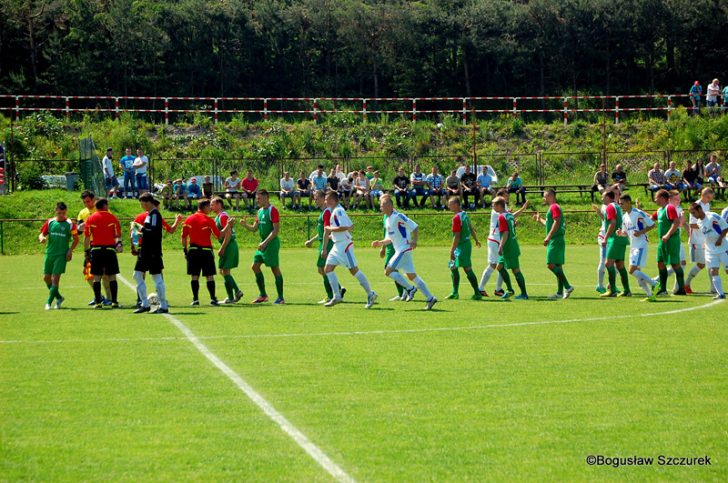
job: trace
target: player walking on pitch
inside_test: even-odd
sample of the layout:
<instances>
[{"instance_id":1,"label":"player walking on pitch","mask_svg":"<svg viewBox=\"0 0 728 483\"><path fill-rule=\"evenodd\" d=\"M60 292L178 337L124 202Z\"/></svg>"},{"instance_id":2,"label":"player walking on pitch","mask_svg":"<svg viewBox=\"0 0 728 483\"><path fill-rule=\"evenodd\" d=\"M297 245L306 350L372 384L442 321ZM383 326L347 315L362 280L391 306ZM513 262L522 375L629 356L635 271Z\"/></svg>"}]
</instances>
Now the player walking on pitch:
<instances>
[{"instance_id":1,"label":"player walking on pitch","mask_svg":"<svg viewBox=\"0 0 728 483\"><path fill-rule=\"evenodd\" d=\"M525 284L525 279L521 271L519 262L520 250L515 227L515 219L513 214L506 212L506 204L504 198L498 197L493 200L493 206L499 214L499 231L500 235L499 254L497 269L505 282L507 290L501 297L505 301L514 293L507 270L512 270L522 294L515 297L518 300L528 300L528 296Z\"/></svg>"},{"instance_id":2,"label":"player walking on pitch","mask_svg":"<svg viewBox=\"0 0 728 483\"><path fill-rule=\"evenodd\" d=\"M623 221L622 225L630 240L629 257L629 273L635 277L639 285L645 292L649 300L652 296L652 290L655 284L651 277L648 276L641 270L646 264L648 257L648 250L649 246L647 233L656 227L650 216L639 208L633 207L631 196L627 194L620 195L620 203L623 213L622 219Z\"/></svg>"},{"instance_id":3,"label":"player walking on pitch","mask_svg":"<svg viewBox=\"0 0 728 483\"><path fill-rule=\"evenodd\" d=\"M256 192L255 200L259 208L255 222L251 224L247 224L247 219L241 220L241 224L250 232L258 231L261 241L254 256L251 268L255 274L256 281L259 291L259 297L252 301L253 305L268 302L268 297L266 292L264 276L260 268L263 263L270 268L275 278L277 297L273 304L285 304L283 293L283 278L280 270L279 263L280 240L278 236L280 225L280 216L276 207L270 204L267 190L262 189Z\"/></svg>"},{"instance_id":4,"label":"player walking on pitch","mask_svg":"<svg viewBox=\"0 0 728 483\"><path fill-rule=\"evenodd\" d=\"M317 222L317 235L305 242L306 248L311 248L314 241L319 241L319 246L317 260L317 265L318 273L322 276L326 297L322 300L318 304L324 304L330 301L334 296L331 286L324 270L326 262L326 258L324 254L330 252L333 246L333 241L329 238L325 238L325 227L329 225L332 210L326 206L325 192L321 190L317 190L314 195L314 200L317 208L321 210ZM341 290L342 298L347 290L346 289L342 287Z\"/></svg>"},{"instance_id":5,"label":"player walking on pitch","mask_svg":"<svg viewBox=\"0 0 728 483\"><path fill-rule=\"evenodd\" d=\"M469 216L465 211L461 209L461 201L459 197L451 197L448 202L448 206L450 210L454 215L451 228L453 239L450 251L450 260L449 264L452 282L452 292L445 298L450 299L458 299L460 279L459 268L463 269L470 284L474 291L471 300L481 300L483 297L480 292L477 278L472 269L471 254L472 256L472 246L471 237L475 242L476 246L480 249L481 245L477 237L477 233L471 224Z\"/></svg>"},{"instance_id":6,"label":"player walking on pitch","mask_svg":"<svg viewBox=\"0 0 728 483\"><path fill-rule=\"evenodd\" d=\"M431 310L437 300L432 294L425 283L417 274L414 268L413 253L417 245L418 233L418 225L402 213L396 212L390 195L383 195L380 200L380 209L387 216L386 227L386 235L384 239L372 242L372 247L380 247L388 245L394 246L395 252L385 270L385 275L391 278L405 289L405 301L410 302L413 298L418 289L425 295L427 302L425 310ZM411 285L399 270L407 274L407 278L415 284Z\"/></svg>"},{"instance_id":7,"label":"player walking on pitch","mask_svg":"<svg viewBox=\"0 0 728 483\"><path fill-rule=\"evenodd\" d=\"M697 219L691 214L689 218L689 247L690 259L695 265L691 268L685 281L685 292L691 295L692 291L691 284L693 279L706 267L705 238L697 223ZM702 190L700 199L697 201L704 213L710 212L710 205L714 197L714 192L712 188L708 187Z\"/></svg>"},{"instance_id":8,"label":"player walking on pitch","mask_svg":"<svg viewBox=\"0 0 728 483\"><path fill-rule=\"evenodd\" d=\"M326 196L326 204L332 211L329 225L325 227L324 239L330 236L334 243L331 251L327 252L325 247L323 255L327 257L324 270L328 278L334 295L332 299L324 305L329 308L341 302L342 296L338 279L334 271L337 266L344 265L358 281L367 294L367 302L364 308L371 309L378 295L372 290L367 278L363 272L359 270L354 253L354 249L351 231L353 230L353 222L339 202L338 193L331 191Z\"/></svg>"},{"instance_id":9,"label":"player walking on pitch","mask_svg":"<svg viewBox=\"0 0 728 483\"><path fill-rule=\"evenodd\" d=\"M686 295L684 288L684 273L680 259L680 217L676 208L670 201L670 194L665 190L660 190L656 193L655 201L660 208L655 215L657 222L659 239L657 253L657 260L659 272L659 290L656 296L667 295L668 264L672 267L676 276L677 288L674 295Z\"/></svg>"},{"instance_id":10,"label":"player walking on pitch","mask_svg":"<svg viewBox=\"0 0 728 483\"><path fill-rule=\"evenodd\" d=\"M605 239L602 243L606 246L607 256L606 267L609 279L609 290L600 296L605 297L616 297L618 294L616 290L616 277L617 271L619 271L623 287L623 291L619 296L629 297L631 294L629 283L629 276L624 264L625 257L628 240L623 229L623 214L620 206L615 201L615 195L614 191L608 190L603 193L603 201L607 206L605 212L606 227Z\"/></svg>"},{"instance_id":11,"label":"player walking on pitch","mask_svg":"<svg viewBox=\"0 0 728 483\"><path fill-rule=\"evenodd\" d=\"M84 246L86 257L90 260L91 266L90 273L94 276L93 287L95 298L95 309L102 309L101 282L102 276L108 276L111 298L111 308L119 308L117 297L118 291L118 284L115 277L119 272L117 253L121 253L123 249L121 238L121 228L118 219L108 211L108 202L105 198L101 198L95 204L96 212L89 216L84 225Z\"/></svg>"},{"instance_id":12,"label":"player walking on pitch","mask_svg":"<svg viewBox=\"0 0 728 483\"><path fill-rule=\"evenodd\" d=\"M218 251L218 267L222 276L223 276L227 297L224 301L225 304L230 304L238 302L242 298L243 293L239 288L235 280L231 274L231 270L238 267L239 263L239 250L233 225L228 231L224 231L230 219L229 215L224 210L224 200L219 197L214 197L211 202L211 211L216 214L215 223L222 235L219 239L221 245Z\"/></svg>"},{"instance_id":13,"label":"player walking on pitch","mask_svg":"<svg viewBox=\"0 0 728 483\"><path fill-rule=\"evenodd\" d=\"M727 274L728 272L728 246L726 246L725 239L728 234L728 222L716 213L708 212L704 212L701 203L697 202L690 205L690 214L697 222L699 228L704 236L705 250L705 258L706 264L710 272L711 280L714 288L717 293L714 299L725 299L725 295L720 277L720 266L722 263Z\"/></svg>"},{"instance_id":14,"label":"player walking on pitch","mask_svg":"<svg viewBox=\"0 0 728 483\"><path fill-rule=\"evenodd\" d=\"M547 252L546 259L548 268L557 277L557 292L549 297L550 299L568 298L574 290L574 287L570 285L563 271L563 266L565 262L565 235L566 227L562 211L559 205L556 203L554 190L549 189L543 192L543 197L544 203L549 207L545 219L541 217L537 212L534 216L534 220L544 225L547 233L543 243L547 248Z\"/></svg>"},{"instance_id":15,"label":"player walking on pitch","mask_svg":"<svg viewBox=\"0 0 728 483\"><path fill-rule=\"evenodd\" d=\"M41 230L38 238L40 243L47 243L44 261L44 280L49 290L49 294L44 310L50 310L51 308L60 309L65 298L60 294L59 287L61 275L65 273L66 263L72 259L73 251L79 243L78 231L75 223L67 218L67 206L62 202L58 202L55 208L56 216L46 221Z\"/></svg>"},{"instance_id":16,"label":"player walking on pitch","mask_svg":"<svg viewBox=\"0 0 728 483\"><path fill-rule=\"evenodd\" d=\"M598 283L597 281L596 291L601 294L605 293L607 289L604 285L604 280L606 273L607 248L605 242L606 238L605 238L607 226L606 219L606 209L607 205L603 200L601 206L592 205L592 207L599 217L600 227L597 238L597 242L599 250L599 261L597 269ZM610 290L616 291L616 288Z\"/></svg>"}]
</instances>

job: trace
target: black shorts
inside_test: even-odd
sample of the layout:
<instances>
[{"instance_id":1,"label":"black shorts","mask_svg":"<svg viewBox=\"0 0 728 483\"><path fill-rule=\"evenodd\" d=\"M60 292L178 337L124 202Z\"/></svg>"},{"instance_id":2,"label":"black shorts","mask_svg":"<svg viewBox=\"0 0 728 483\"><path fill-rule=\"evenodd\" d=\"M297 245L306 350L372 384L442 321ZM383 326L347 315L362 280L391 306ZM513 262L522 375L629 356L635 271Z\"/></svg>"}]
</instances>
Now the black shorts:
<instances>
[{"instance_id":1,"label":"black shorts","mask_svg":"<svg viewBox=\"0 0 728 483\"><path fill-rule=\"evenodd\" d=\"M202 248L190 247L187 256L187 274L193 276L199 276L201 271L203 277L214 276L216 273L216 269L213 252L211 248Z\"/></svg>"},{"instance_id":2,"label":"black shorts","mask_svg":"<svg viewBox=\"0 0 728 483\"><path fill-rule=\"evenodd\" d=\"M115 275L119 273L119 268L116 250L114 247L93 247L90 252L91 258L91 268L90 273L96 276L111 275Z\"/></svg>"},{"instance_id":3,"label":"black shorts","mask_svg":"<svg viewBox=\"0 0 728 483\"><path fill-rule=\"evenodd\" d=\"M142 250L139 254L134 269L135 271L148 272L152 275L160 274L164 268L162 256L159 254L147 254Z\"/></svg>"}]
</instances>

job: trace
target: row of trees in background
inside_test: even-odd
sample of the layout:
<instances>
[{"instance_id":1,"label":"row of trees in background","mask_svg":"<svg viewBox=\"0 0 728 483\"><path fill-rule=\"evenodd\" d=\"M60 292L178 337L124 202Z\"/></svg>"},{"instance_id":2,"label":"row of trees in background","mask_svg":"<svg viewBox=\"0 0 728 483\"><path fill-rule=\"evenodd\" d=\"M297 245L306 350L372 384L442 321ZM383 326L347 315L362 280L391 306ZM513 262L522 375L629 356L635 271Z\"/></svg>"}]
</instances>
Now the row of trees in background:
<instances>
[{"instance_id":1,"label":"row of trees in background","mask_svg":"<svg viewBox=\"0 0 728 483\"><path fill-rule=\"evenodd\" d=\"M725 71L728 54L728 2L720 0L165 0L3 0L0 12L0 92L85 94L212 96L408 96L547 95L581 91L605 93L684 92L695 78L704 83Z\"/></svg>"}]
</instances>

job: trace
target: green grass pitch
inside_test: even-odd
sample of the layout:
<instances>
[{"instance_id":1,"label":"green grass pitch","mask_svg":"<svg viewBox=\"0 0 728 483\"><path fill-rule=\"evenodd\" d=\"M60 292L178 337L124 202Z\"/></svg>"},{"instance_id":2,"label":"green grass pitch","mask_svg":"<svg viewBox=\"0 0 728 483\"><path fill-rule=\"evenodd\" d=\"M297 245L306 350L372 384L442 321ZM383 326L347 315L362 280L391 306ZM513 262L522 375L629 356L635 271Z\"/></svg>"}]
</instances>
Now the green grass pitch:
<instances>
[{"instance_id":1,"label":"green grass pitch","mask_svg":"<svg viewBox=\"0 0 728 483\"><path fill-rule=\"evenodd\" d=\"M358 481L487 480L728 480L728 304L711 300L705 272L692 285L699 294L644 303L639 298L602 300L595 293L597 246L569 247L565 272L577 289L569 301L546 301L556 282L544 264L544 247L524 246L522 264L532 301L470 301L466 278L461 281L461 301L443 301L450 288L446 247L416 249L415 266L441 302L428 314L421 296L411 303L387 302L396 289L384 275L377 250L358 244L356 256L380 297L373 309L364 310L364 292L347 272L337 271L348 292L344 304L326 310L315 303L324 296L313 249L286 249L282 254L287 306L250 306L256 288L248 263L253 250L241 249L242 266L234 273L246 296L237 306L210 307L203 283L200 308L188 307L191 297L181 252L165 253L167 284L173 315L349 476ZM333 478L198 350L167 317L132 314L130 309L95 311L85 306L92 293L81 277L79 257L71 262L60 287L67 300L62 311L43 311L47 291L41 280L41 256L0 257L0 480L144 480L329 481ZM710 456L711 466L589 466L585 460L590 454L614 457ZM135 294L120 283L120 303L131 307ZM131 281L132 256L122 255L122 276ZM487 251L474 250L479 277ZM270 270L265 274L269 292L275 293Z\"/></svg>"}]
</instances>

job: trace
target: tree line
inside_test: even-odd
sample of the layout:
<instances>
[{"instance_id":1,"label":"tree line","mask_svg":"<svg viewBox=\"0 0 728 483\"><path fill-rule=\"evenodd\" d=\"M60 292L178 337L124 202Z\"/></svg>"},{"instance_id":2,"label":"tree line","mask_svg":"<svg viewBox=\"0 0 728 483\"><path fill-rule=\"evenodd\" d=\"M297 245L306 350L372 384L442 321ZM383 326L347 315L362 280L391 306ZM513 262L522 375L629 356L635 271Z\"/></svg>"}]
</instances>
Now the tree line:
<instances>
[{"instance_id":1,"label":"tree line","mask_svg":"<svg viewBox=\"0 0 728 483\"><path fill-rule=\"evenodd\" d=\"M728 2L721 0L186 0L0 0L0 92L26 93L193 96L426 96L555 95L579 92L612 94L646 92L686 92L694 79L706 83L726 72L728 17Z\"/></svg>"}]
</instances>

